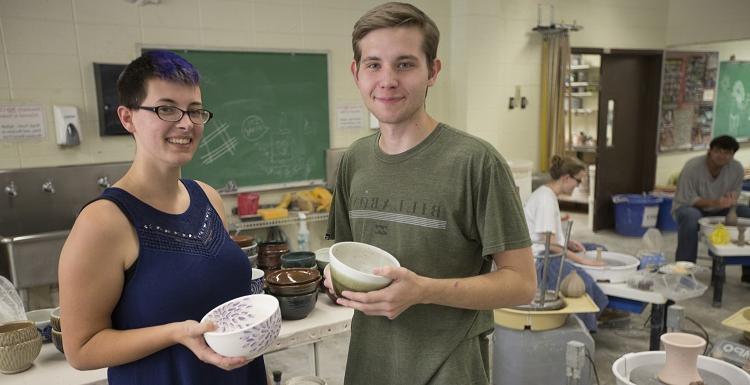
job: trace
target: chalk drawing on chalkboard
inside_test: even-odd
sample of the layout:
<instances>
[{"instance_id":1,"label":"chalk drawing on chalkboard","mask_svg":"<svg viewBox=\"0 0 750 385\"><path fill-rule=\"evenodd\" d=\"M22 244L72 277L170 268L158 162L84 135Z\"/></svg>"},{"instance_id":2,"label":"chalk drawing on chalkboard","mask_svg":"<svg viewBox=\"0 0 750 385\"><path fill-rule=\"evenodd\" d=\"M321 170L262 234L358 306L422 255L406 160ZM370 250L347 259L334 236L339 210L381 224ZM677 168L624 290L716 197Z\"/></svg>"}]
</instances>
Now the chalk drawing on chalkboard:
<instances>
[{"instance_id":1,"label":"chalk drawing on chalkboard","mask_svg":"<svg viewBox=\"0 0 750 385\"><path fill-rule=\"evenodd\" d=\"M225 123L217 123L217 126L208 135L204 137L200 147L206 152L201 155L201 163L205 165L210 164L228 154L233 155L238 143L238 139L230 135L227 131L229 124Z\"/></svg>"},{"instance_id":2,"label":"chalk drawing on chalkboard","mask_svg":"<svg viewBox=\"0 0 750 385\"><path fill-rule=\"evenodd\" d=\"M261 117L256 115L250 115L243 120L241 130L245 139L251 142L255 142L261 140L270 129L265 123Z\"/></svg>"},{"instance_id":3,"label":"chalk drawing on chalkboard","mask_svg":"<svg viewBox=\"0 0 750 385\"><path fill-rule=\"evenodd\" d=\"M732 86L731 97L732 102L730 108L728 120L728 135L737 136L741 123L740 121L742 116L747 108L746 91L743 83L739 80L736 80Z\"/></svg>"}]
</instances>

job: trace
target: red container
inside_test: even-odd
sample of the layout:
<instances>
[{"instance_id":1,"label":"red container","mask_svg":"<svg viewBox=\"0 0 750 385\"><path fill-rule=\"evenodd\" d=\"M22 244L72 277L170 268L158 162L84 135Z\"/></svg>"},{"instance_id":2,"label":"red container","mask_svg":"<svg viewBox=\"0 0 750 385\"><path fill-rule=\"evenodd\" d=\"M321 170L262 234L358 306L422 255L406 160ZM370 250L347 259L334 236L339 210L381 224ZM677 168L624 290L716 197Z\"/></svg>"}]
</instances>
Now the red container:
<instances>
[{"instance_id":1,"label":"red container","mask_svg":"<svg viewBox=\"0 0 750 385\"><path fill-rule=\"evenodd\" d=\"M259 193L240 193L237 197L237 212L240 217L247 216L256 215L258 210L259 202Z\"/></svg>"}]
</instances>

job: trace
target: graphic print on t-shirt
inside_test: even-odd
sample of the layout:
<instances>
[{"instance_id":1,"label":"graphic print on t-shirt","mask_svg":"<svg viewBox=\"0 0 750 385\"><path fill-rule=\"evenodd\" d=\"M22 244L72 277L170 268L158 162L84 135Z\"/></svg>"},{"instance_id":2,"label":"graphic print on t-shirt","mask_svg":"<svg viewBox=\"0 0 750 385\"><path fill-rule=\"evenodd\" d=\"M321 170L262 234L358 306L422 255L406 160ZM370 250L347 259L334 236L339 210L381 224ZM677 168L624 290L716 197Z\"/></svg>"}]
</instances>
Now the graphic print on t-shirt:
<instances>
[{"instance_id":1,"label":"graphic print on t-shirt","mask_svg":"<svg viewBox=\"0 0 750 385\"><path fill-rule=\"evenodd\" d=\"M369 196L355 197L352 201L352 208L349 212L350 219L365 219L406 224L435 229L445 230L447 227L447 222L444 218L446 210L441 204L432 202L404 199L395 200ZM388 235L388 228L387 224L380 224L375 226L374 231L379 235Z\"/></svg>"}]
</instances>

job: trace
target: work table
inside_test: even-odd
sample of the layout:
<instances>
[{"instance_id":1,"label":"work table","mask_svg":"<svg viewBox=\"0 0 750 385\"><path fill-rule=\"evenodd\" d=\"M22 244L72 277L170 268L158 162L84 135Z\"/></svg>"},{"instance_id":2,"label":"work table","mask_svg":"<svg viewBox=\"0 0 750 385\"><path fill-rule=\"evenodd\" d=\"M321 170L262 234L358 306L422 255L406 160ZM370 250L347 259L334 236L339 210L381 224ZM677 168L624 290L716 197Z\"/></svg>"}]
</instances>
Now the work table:
<instances>
[{"instance_id":1,"label":"work table","mask_svg":"<svg viewBox=\"0 0 750 385\"><path fill-rule=\"evenodd\" d=\"M320 293L316 307L304 320L282 321L282 327L278 338L269 349L266 354L296 346L305 345L315 345L322 340L336 334L345 332L350 329L353 310L341 306L333 305L326 295ZM0 373L0 382L4 385L28 385L51 384L79 385L92 384L107 384L107 368L85 371L80 371L70 367L63 354L56 350L52 343L44 343L42 348L32 367L21 373L6 375ZM317 357L317 348L313 352Z\"/></svg>"}]
</instances>

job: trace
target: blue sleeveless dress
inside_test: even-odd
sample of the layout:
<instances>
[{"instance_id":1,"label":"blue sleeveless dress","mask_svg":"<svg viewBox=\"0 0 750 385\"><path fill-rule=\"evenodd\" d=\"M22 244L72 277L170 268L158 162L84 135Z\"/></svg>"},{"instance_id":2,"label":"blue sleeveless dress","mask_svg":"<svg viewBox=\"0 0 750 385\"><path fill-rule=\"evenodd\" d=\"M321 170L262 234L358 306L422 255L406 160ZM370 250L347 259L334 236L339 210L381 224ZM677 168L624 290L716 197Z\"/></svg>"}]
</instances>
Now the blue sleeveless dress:
<instances>
[{"instance_id":1,"label":"blue sleeveless dress","mask_svg":"<svg viewBox=\"0 0 750 385\"><path fill-rule=\"evenodd\" d=\"M136 229L140 250L136 262L125 273L125 282L121 296L111 316L113 328L119 330L142 328L191 319L198 321L210 310L228 300L250 294L251 266L243 251L231 240L220 219L201 187L193 180L181 180L190 195L190 206L184 213L175 215L162 212L146 204L124 190L117 188L107 188L98 199L106 199L116 204ZM229 371L202 362L188 349L179 343L136 361L107 369L109 385L134 384L181 384L185 385L214 384L267 384L263 356L242 367Z\"/></svg>"}]
</instances>

